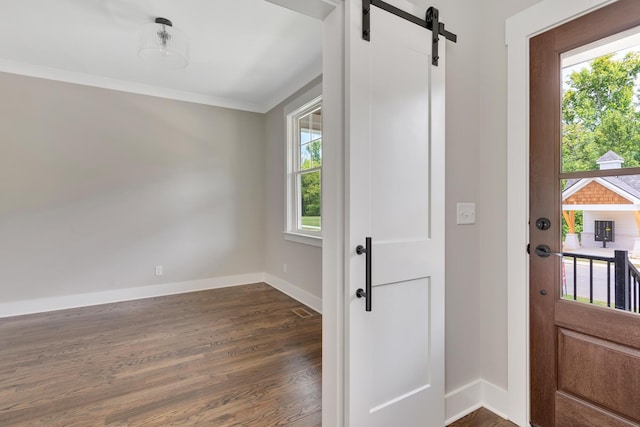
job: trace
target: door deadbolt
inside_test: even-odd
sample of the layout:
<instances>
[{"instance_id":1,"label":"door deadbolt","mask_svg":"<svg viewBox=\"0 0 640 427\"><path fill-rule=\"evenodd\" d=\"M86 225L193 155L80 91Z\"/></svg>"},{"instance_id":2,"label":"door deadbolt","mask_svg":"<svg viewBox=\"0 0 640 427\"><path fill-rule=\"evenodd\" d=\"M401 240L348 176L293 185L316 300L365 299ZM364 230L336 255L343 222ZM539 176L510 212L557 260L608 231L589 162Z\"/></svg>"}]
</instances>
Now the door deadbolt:
<instances>
[{"instance_id":1,"label":"door deadbolt","mask_svg":"<svg viewBox=\"0 0 640 427\"><path fill-rule=\"evenodd\" d=\"M540 230L547 230L550 228L551 224L550 220L546 218L543 217L536 220L536 227Z\"/></svg>"}]
</instances>

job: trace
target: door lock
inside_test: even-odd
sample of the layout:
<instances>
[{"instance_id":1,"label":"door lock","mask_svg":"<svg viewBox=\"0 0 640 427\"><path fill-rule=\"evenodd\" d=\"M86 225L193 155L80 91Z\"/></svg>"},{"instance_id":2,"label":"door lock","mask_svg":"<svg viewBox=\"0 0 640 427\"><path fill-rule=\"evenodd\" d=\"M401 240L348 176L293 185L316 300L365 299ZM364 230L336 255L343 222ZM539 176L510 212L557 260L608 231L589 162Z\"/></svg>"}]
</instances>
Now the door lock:
<instances>
[{"instance_id":1,"label":"door lock","mask_svg":"<svg viewBox=\"0 0 640 427\"><path fill-rule=\"evenodd\" d=\"M540 230L547 230L551 227L551 223L549 219L547 218L541 217L543 218L538 218L536 221L536 227Z\"/></svg>"}]
</instances>

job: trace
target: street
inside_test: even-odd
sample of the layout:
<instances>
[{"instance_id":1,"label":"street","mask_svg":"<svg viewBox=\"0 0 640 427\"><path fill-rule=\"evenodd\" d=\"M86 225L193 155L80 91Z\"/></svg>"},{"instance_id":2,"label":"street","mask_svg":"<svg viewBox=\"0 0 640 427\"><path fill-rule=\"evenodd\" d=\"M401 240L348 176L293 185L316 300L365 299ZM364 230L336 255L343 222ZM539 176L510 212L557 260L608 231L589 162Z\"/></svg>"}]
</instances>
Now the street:
<instances>
[{"instance_id":1,"label":"street","mask_svg":"<svg viewBox=\"0 0 640 427\"><path fill-rule=\"evenodd\" d=\"M598 301L607 302L607 264L604 262L597 262L593 261L593 299ZM590 288L590 268L588 260L578 260L577 265L577 296L589 299L590 295L589 286ZM574 277L573 257L564 257L565 277L565 281L563 285L563 294L573 295ZM610 263L610 291L611 305L614 306L615 298L614 263Z\"/></svg>"}]
</instances>

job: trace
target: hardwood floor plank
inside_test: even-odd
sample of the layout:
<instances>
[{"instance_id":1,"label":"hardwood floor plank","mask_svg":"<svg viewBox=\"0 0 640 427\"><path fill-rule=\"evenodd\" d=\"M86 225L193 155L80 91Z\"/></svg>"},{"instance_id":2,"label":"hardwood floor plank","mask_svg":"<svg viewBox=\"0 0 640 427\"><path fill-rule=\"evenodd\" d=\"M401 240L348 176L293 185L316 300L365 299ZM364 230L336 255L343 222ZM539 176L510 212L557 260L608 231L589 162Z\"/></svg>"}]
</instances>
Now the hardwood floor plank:
<instances>
[{"instance_id":1,"label":"hardwood floor plank","mask_svg":"<svg viewBox=\"0 0 640 427\"><path fill-rule=\"evenodd\" d=\"M515 424L498 416L485 408L480 408L472 413L448 425L448 427L517 427Z\"/></svg>"},{"instance_id":2,"label":"hardwood floor plank","mask_svg":"<svg viewBox=\"0 0 640 427\"><path fill-rule=\"evenodd\" d=\"M0 426L59 426L151 426L182 425L249 426L286 425L312 427L321 424L321 315L265 284L243 286L10 318L0 320ZM312 313L311 317L301 318L292 311L301 307Z\"/></svg>"}]
</instances>

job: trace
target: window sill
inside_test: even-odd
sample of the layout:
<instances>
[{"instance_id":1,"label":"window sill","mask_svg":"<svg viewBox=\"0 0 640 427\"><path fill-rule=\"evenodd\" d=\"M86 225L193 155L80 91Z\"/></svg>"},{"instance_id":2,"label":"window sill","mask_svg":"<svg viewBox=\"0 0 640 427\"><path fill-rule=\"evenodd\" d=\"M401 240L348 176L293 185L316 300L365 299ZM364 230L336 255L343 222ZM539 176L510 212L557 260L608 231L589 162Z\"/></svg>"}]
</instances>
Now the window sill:
<instances>
[{"instance_id":1,"label":"window sill","mask_svg":"<svg viewBox=\"0 0 640 427\"><path fill-rule=\"evenodd\" d=\"M297 233L289 232L284 232L283 235L285 240L294 242L308 245L318 247L322 247L322 237L318 236L314 236Z\"/></svg>"}]
</instances>

